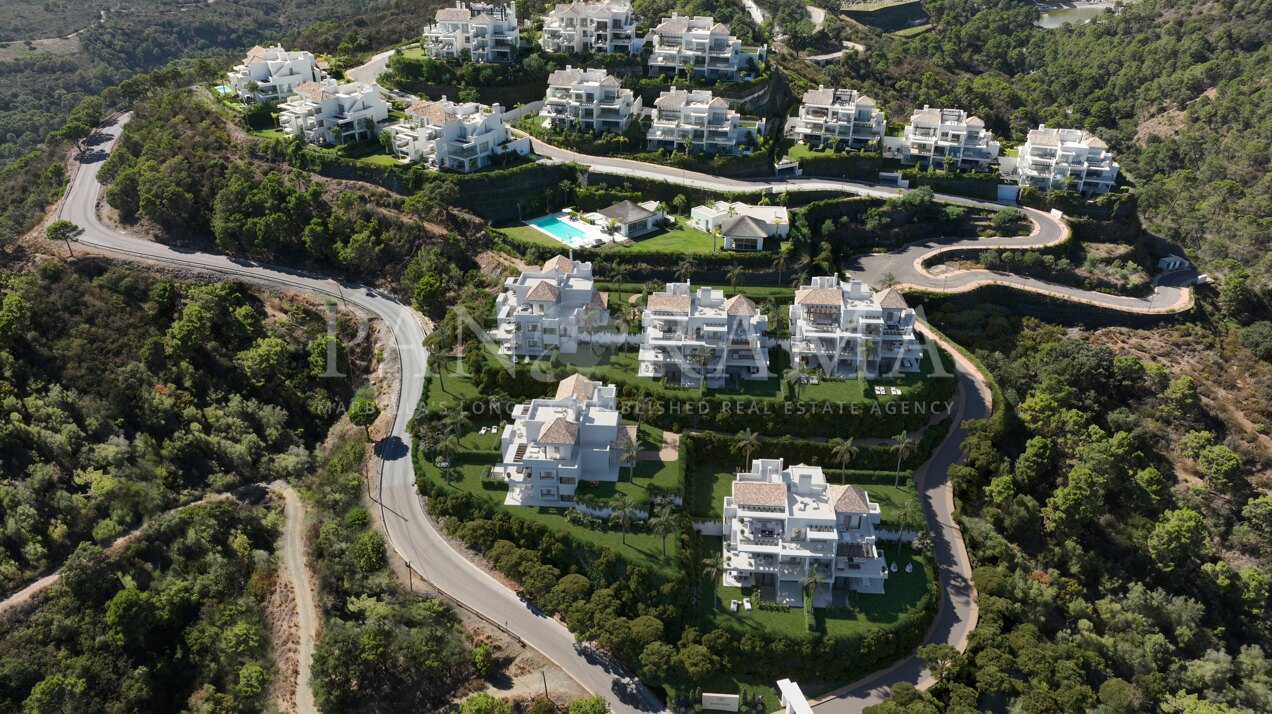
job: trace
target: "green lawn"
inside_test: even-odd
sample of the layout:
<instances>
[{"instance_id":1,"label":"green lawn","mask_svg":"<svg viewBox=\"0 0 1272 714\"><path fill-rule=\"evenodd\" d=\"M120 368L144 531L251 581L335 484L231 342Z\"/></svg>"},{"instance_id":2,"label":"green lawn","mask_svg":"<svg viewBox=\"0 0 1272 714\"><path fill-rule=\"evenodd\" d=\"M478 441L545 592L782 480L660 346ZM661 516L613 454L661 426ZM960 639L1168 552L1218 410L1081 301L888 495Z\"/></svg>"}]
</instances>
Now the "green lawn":
<instances>
[{"instance_id":1,"label":"green lawn","mask_svg":"<svg viewBox=\"0 0 1272 714\"><path fill-rule=\"evenodd\" d=\"M732 494L732 486L735 476L734 470L742 465L743 458L740 454L733 464L717 464L696 468L687 473L685 507L694 518L717 520L723 517L723 499ZM881 510L881 528L896 527L899 523L899 514L909 504L918 505L918 495L913 483L912 474L903 471L899 486L894 487L891 481L883 482L853 478L848 482L866 489L871 501L878 504ZM827 473L827 480L832 484L842 483L841 477L833 473ZM912 522L906 525L911 530L916 524ZM825 468L831 465L821 464Z\"/></svg>"},{"instance_id":2,"label":"green lawn","mask_svg":"<svg viewBox=\"0 0 1272 714\"><path fill-rule=\"evenodd\" d=\"M431 408L447 406L457 404L462 400L479 398L481 395L468 376L457 376L455 372L459 366L459 360L449 360L445 364L440 375L431 375L427 385L426 402Z\"/></svg>"},{"instance_id":3,"label":"green lawn","mask_svg":"<svg viewBox=\"0 0 1272 714\"><path fill-rule=\"evenodd\" d=\"M932 29L932 24L923 24L917 26L909 27L893 32L892 34L903 37L915 37L926 33Z\"/></svg>"},{"instance_id":4,"label":"green lawn","mask_svg":"<svg viewBox=\"0 0 1272 714\"><path fill-rule=\"evenodd\" d=\"M633 350L607 353L598 355L585 350L572 355L557 355L557 362L571 366L590 377L608 383L630 384L647 389L660 396L689 399L698 398L702 393L699 389L671 386L653 378L637 376L639 366L638 353ZM737 386L706 390L706 395L720 397L735 397L760 400L782 400L782 386L779 378L774 377L767 380L741 380Z\"/></svg>"},{"instance_id":5,"label":"green lawn","mask_svg":"<svg viewBox=\"0 0 1272 714\"><path fill-rule=\"evenodd\" d=\"M499 228L498 230L512 238L521 240L564 252L569 249L567 245L534 227L527 225L515 225Z\"/></svg>"},{"instance_id":6,"label":"green lawn","mask_svg":"<svg viewBox=\"0 0 1272 714\"><path fill-rule=\"evenodd\" d=\"M705 254L714 252L723 246L723 239L701 230L688 226L688 218L683 216L675 216L676 224L668 229L662 229L625 243L608 244L601 249L612 253L676 252L690 254Z\"/></svg>"},{"instance_id":7,"label":"green lawn","mask_svg":"<svg viewBox=\"0 0 1272 714\"><path fill-rule=\"evenodd\" d=\"M323 147L312 145L306 147L307 151L317 152L379 166L395 166L401 164L395 156L388 153L378 140L371 140L348 145L341 147ZM266 139L286 139L290 136L277 127L266 129L260 129L249 131L253 136Z\"/></svg>"},{"instance_id":8,"label":"green lawn","mask_svg":"<svg viewBox=\"0 0 1272 714\"><path fill-rule=\"evenodd\" d=\"M899 571L889 573L882 596L852 592L850 608L816 608L818 631L832 637L846 637L861 636L871 629L895 624L918 606L935 574L935 569L929 557L915 552L907 546L900 546L900 558L895 558L897 545L884 543L882 547L889 565L895 560ZM757 607L747 612L740 606L738 612L729 612L730 600L751 597L754 604L760 597L760 587L735 588L716 585L714 603L705 598L690 615L700 623L700 629L722 628L742 633L763 633L798 640L816 636L805 629L803 609L796 607L780 611L762 610ZM704 543L708 553L720 548L720 538L705 538ZM903 572L907 563L914 563L913 573Z\"/></svg>"},{"instance_id":9,"label":"green lawn","mask_svg":"<svg viewBox=\"0 0 1272 714\"><path fill-rule=\"evenodd\" d=\"M290 136L278 128L274 128L257 130L250 131L252 135L263 138L278 139L285 139Z\"/></svg>"}]
</instances>

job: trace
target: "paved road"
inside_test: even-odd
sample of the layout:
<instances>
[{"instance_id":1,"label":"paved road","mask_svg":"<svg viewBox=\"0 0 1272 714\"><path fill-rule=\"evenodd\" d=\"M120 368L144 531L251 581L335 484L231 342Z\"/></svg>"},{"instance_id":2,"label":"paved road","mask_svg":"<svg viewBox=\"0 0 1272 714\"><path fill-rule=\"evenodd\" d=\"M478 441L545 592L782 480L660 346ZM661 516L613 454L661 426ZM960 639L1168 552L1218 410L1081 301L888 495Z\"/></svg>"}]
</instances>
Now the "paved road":
<instances>
[{"instance_id":1,"label":"paved road","mask_svg":"<svg viewBox=\"0 0 1272 714\"><path fill-rule=\"evenodd\" d=\"M284 496L283 574L292 586L296 603L299 634L298 663L295 700L297 711L301 714L318 714L310 684L312 663L319 620L306 561L304 545L304 505L295 490L284 482L280 481L270 485Z\"/></svg>"},{"instance_id":2,"label":"paved road","mask_svg":"<svg viewBox=\"0 0 1272 714\"><path fill-rule=\"evenodd\" d=\"M426 355L422 345L425 333L417 313L388 294L299 271L165 246L118 232L102 222L98 215L100 188L96 174L122 128L125 118L101 130L110 139L85 154L59 215L86 229L79 239L82 244L134 260L178 266L213 273L270 287L338 300L375 316L391 331L401 363L400 392L394 396L393 423L388 435L376 446L383 463L378 485L381 510L393 549L434 586L496 622L506 622L506 628L553 661L587 690L605 695L617 714L662 710L654 695L641 685L633 692L615 691L617 678L624 675L607 663L576 649L572 635L559 622L530 610L510 591L449 547L428 521L415 488L407 424L422 394Z\"/></svg>"}]
</instances>

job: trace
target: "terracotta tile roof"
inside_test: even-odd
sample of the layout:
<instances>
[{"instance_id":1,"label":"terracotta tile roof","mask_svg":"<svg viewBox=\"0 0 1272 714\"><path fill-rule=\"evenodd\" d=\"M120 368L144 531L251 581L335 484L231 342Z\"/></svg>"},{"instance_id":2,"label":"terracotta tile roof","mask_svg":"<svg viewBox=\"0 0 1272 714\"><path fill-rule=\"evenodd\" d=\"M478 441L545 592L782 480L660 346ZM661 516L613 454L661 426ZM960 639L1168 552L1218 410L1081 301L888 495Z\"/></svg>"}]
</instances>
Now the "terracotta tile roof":
<instances>
[{"instance_id":1,"label":"terracotta tile roof","mask_svg":"<svg viewBox=\"0 0 1272 714\"><path fill-rule=\"evenodd\" d=\"M709 101L708 106L713 107L722 107L726 108L729 106L727 100L721 97L714 97Z\"/></svg>"},{"instance_id":2,"label":"terracotta tile roof","mask_svg":"<svg viewBox=\"0 0 1272 714\"><path fill-rule=\"evenodd\" d=\"M788 486L784 483L756 482L734 481L732 489L734 503L740 505L747 505L773 507L786 507L788 497Z\"/></svg>"},{"instance_id":3,"label":"terracotta tile roof","mask_svg":"<svg viewBox=\"0 0 1272 714\"><path fill-rule=\"evenodd\" d=\"M882 308L893 309L907 309L908 305L901 293L894 288L889 288L879 297L879 303Z\"/></svg>"},{"instance_id":4,"label":"terracotta tile roof","mask_svg":"<svg viewBox=\"0 0 1272 714\"><path fill-rule=\"evenodd\" d=\"M834 511L844 513L869 513L868 497L865 491L859 487L851 485L845 486L833 486L831 495L834 505Z\"/></svg>"},{"instance_id":5,"label":"terracotta tile roof","mask_svg":"<svg viewBox=\"0 0 1272 714\"><path fill-rule=\"evenodd\" d=\"M265 57L268 51L263 47L257 45L249 49L246 55L245 64L250 64L257 60L261 60Z\"/></svg>"},{"instance_id":6,"label":"terracotta tile roof","mask_svg":"<svg viewBox=\"0 0 1272 714\"><path fill-rule=\"evenodd\" d=\"M579 429L578 424L569 421L563 417L558 417L551 422L547 426L539 435L538 442L542 444L553 445L572 445L577 443L579 435Z\"/></svg>"},{"instance_id":7,"label":"terracotta tile roof","mask_svg":"<svg viewBox=\"0 0 1272 714\"><path fill-rule=\"evenodd\" d=\"M559 384L554 399L561 400L574 396L581 400L587 400L593 395L597 383L590 380L580 374L574 374L562 380Z\"/></svg>"},{"instance_id":8,"label":"terracotta tile roof","mask_svg":"<svg viewBox=\"0 0 1272 714\"><path fill-rule=\"evenodd\" d=\"M556 270L562 273L568 273L573 271L574 263L568 258L562 255L557 255L546 262L543 267L544 272Z\"/></svg>"},{"instance_id":9,"label":"terracotta tile roof","mask_svg":"<svg viewBox=\"0 0 1272 714\"><path fill-rule=\"evenodd\" d=\"M876 101L872 98L866 95L862 95L857 98L856 103L862 106L872 106L876 105Z\"/></svg>"},{"instance_id":10,"label":"terracotta tile roof","mask_svg":"<svg viewBox=\"0 0 1272 714\"><path fill-rule=\"evenodd\" d=\"M554 284L546 280L540 280L527 294L527 300L536 301L555 301L559 299L560 295L560 289Z\"/></svg>"},{"instance_id":11,"label":"terracotta tile roof","mask_svg":"<svg viewBox=\"0 0 1272 714\"><path fill-rule=\"evenodd\" d=\"M435 124L444 124L446 120L446 113L444 107L440 102L430 101L418 101L413 103L407 108L406 113L410 116Z\"/></svg>"},{"instance_id":12,"label":"terracotta tile roof","mask_svg":"<svg viewBox=\"0 0 1272 714\"><path fill-rule=\"evenodd\" d=\"M721 32L726 34L730 32L730 28L726 25L717 21L715 24L711 26L710 31L713 33L719 33Z\"/></svg>"},{"instance_id":13,"label":"terracotta tile roof","mask_svg":"<svg viewBox=\"0 0 1272 714\"><path fill-rule=\"evenodd\" d=\"M691 306L691 298L688 296L680 296L655 293L649 296L647 303L647 308L652 311L657 312L688 313Z\"/></svg>"},{"instance_id":14,"label":"terracotta tile roof","mask_svg":"<svg viewBox=\"0 0 1272 714\"><path fill-rule=\"evenodd\" d=\"M744 295L737 295L725 301L725 309L727 315L736 316L754 316L758 314L758 310L754 302Z\"/></svg>"},{"instance_id":15,"label":"terracotta tile roof","mask_svg":"<svg viewBox=\"0 0 1272 714\"><path fill-rule=\"evenodd\" d=\"M469 9L465 8L442 8L437 11L435 16L436 22L449 21L465 21L471 19L472 15Z\"/></svg>"},{"instance_id":16,"label":"terracotta tile roof","mask_svg":"<svg viewBox=\"0 0 1272 714\"><path fill-rule=\"evenodd\" d=\"M611 446L615 449L620 451L620 455L625 444L638 445L638 425L622 425L620 424L618 428L618 434L616 439L612 442Z\"/></svg>"},{"instance_id":17,"label":"terracotta tile roof","mask_svg":"<svg viewBox=\"0 0 1272 714\"><path fill-rule=\"evenodd\" d=\"M295 88L294 92L311 100L316 101L321 100L327 88L322 83L316 82L306 82L299 85Z\"/></svg>"},{"instance_id":18,"label":"terracotta tile roof","mask_svg":"<svg viewBox=\"0 0 1272 714\"><path fill-rule=\"evenodd\" d=\"M835 93L833 89L818 88L820 89L806 91L803 96L803 103L807 104L828 105L832 103Z\"/></svg>"},{"instance_id":19,"label":"terracotta tile roof","mask_svg":"<svg viewBox=\"0 0 1272 714\"><path fill-rule=\"evenodd\" d=\"M608 308L608 303L609 297L608 292L600 291L594 291L588 306L592 308L604 310Z\"/></svg>"},{"instance_id":20,"label":"terracotta tile roof","mask_svg":"<svg viewBox=\"0 0 1272 714\"><path fill-rule=\"evenodd\" d=\"M1059 136L1055 133L1044 130L1031 130L1028 135L1028 141L1031 146L1057 147L1061 144Z\"/></svg>"},{"instance_id":21,"label":"terracotta tile roof","mask_svg":"<svg viewBox=\"0 0 1272 714\"><path fill-rule=\"evenodd\" d=\"M681 33L685 32L689 26L689 18L685 17L672 17L670 18L664 18L655 28L655 32Z\"/></svg>"},{"instance_id":22,"label":"terracotta tile roof","mask_svg":"<svg viewBox=\"0 0 1272 714\"><path fill-rule=\"evenodd\" d=\"M797 293L796 300L796 304L827 305L842 305L842 294L840 290L836 288L801 288Z\"/></svg>"},{"instance_id":23,"label":"terracotta tile roof","mask_svg":"<svg viewBox=\"0 0 1272 714\"><path fill-rule=\"evenodd\" d=\"M654 103L655 107L676 108L684 107L688 100L689 96L686 91L663 91Z\"/></svg>"},{"instance_id":24,"label":"terracotta tile roof","mask_svg":"<svg viewBox=\"0 0 1272 714\"><path fill-rule=\"evenodd\" d=\"M1093 135L1089 135L1083 142L1088 146L1094 148L1107 149L1108 145L1102 140Z\"/></svg>"},{"instance_id":25,"label":"terracotta tile roof","mask_svg":"<svg viewBox=\"0 0 1272 714\"><path fill-rule=\"evenodd\" d=\"M967 126L984 126L985 122L978 117L973 116L969 118L965 122Z\"/></svg>"}]
</instances>

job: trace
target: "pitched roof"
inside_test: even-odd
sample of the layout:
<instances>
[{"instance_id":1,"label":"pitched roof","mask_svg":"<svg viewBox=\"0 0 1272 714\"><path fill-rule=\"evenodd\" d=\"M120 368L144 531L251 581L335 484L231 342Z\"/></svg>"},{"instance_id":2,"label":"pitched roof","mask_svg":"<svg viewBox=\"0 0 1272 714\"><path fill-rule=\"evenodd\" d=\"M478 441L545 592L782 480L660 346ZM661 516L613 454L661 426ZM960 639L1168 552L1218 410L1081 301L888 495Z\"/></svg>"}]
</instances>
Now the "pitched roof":
<instances>
[{"instance_id":1,"label":"pitched roof","mask_svg":"<svg viewBox=\"0 0 1272 714\"><path fill-rule=\"evenodd\" d=\"M591 298L588 304L591 308L603 310L608 308L608 304L609 296L608 292L602 291L593 291Z\"/></svg>"},{"instance_id":2,"label":"pitched roof","mask_svg":"<svg viewBox=\"0 0 1272 714\"><path fill-rule=\"evenodd\" d=\"M732 237L753 238L763 238L769 236L766 223L752 216L744 215L734 217L721 224L721 235Z\"/></svg>"},{"instance_id":3,"label":"pitched roof","mask_svg":"<svg viewBox=\"0 0 1272 714\"><path fill-rule=\"evenodd\" d=\"M727 100L721 97L713 97L708 104L708 106L713 107L722 107L726 108L729 106Z\"/></svg>"},{"instance_id":4,"label":"pitched roof","mask_svg":"<svg viewBox=\"0 0 1272 714\"><path fill-rule=\"evenodd\" d=\"M410 116L436 124L445 124L446 114L444 107L440 102L432 101L416 101L407 108L406 113Z\"/></svg>"},{"instance_id":5,"label":"pitched roof","mask_svg":"<svg viewBox=\"0 0 1272 714\"><path fill-rule=\"evenodd\" d=\"M250 65L253 61L263 59L267 53L267 49L258 45L256 45L247 51L245 63Z\"/></svg>"},{"instance_id":6,"label":"pitched roof","mask_svg":"<svg viewBox=\"0 0 1272 714\"><path fill-rule=\"evenodd\" d=\"M857 98L856 103L861 106L874 106L876 103L874 99L866 95L862 95Z\"/></svg>"},{"instance_id":7,"label":"pitched roof","mask_svg":"<svg viewBox=\"0 0 1272 714\"><path fill-rule=\"evenodd\" d=\"M835 92L833 89L827 89L823 87L817 88L819 89L806 91L803 96L803 103L808 104L829 104L833 101Z\"/></svg>"},{"instance_id":8,"label":"pitched roof","mask_svg":"<svg viewBox=\"0 0 1272 714\"><path fill-rule=\"evenodd\" d=\"M1028 134L1028 142L1031 146L1058 147L1061 143L1060 138L1057 133L1045 130L1031 130Z\"/></svg>"},{"instance_id":9,"label":"pitched roof","mask_svg":"<svg viewBox=\"0 0 1272 714\"><path fill-rule=\"evenodd\" d=\"M985 122L978 117L972 116L965 121L966 125L971 126L984 126Z\"/></svg>"},{"instance_id":10,"label":"pitched roof","mask_svg":"<svg viewBox=\"0 0 1272 714\"><path fill-rule=\"evenodd\" d=\"M572 260L562 255L557 255L550 259L544 264L543 269L545 272L553 270L557 270L562 273L568 273L573 271L574 265Z\"/></svg>"},{"instance_id":11,"label":"pitched roof","mask_svg":"<svg viewBox=\"0 0 1272 714\"><path fill-rule=\"evenodd\" d=\"M315 101L319 100L323 97L324 93L327 88L322 83L316 82L306 82L297 86L294 91L295 93Z\"/></svg>"},{"instance_id":12,"label":"pitched roof","mask_svg":"<svg viewBox=\"0 0 1272 714\"><path fill-rule=\"evenodd\" d=\"M845 486L834 486L831 496L834 503L835 512L860 513L869 513L868 497L865 491L858 486L847 485Z\"/></svg>"},{"instance_id":13,"label":"pitched roof","mask_svg":"<svg viewBox=\"0 0 1272 714\"><path fill-rule=\"evenodd\" d=\"M656 26L655 31L660 32L683 33L689 28L689 17L677 17L665 18Z\"/></svg>"},{"instance_id":14,"label":"pitched roof","mask_svg":"<svg viewBox=\"0 0 1272 714\"><path fill-rule=\"evenodd\" d=\"M559 299L560 293L560 289L552 282L545 280L540 280L527 294L526 300L537 301L555 301Z\"/></svg>"},{"instance_id":15,"label":"pitched roof","mask_svg":"<svg viewBox=\"0 0 1272 714\"><path fill-rule=\"evenodd\" d=\"M736 295L724 302L726 315L747 316L753 316L759 313L753 301L743 295Z\"/></svg>"},{"instance_id":16,"label":"pitched roof","mask_svg":"<svg viewBox=\"0 0 1272 714\"><path fill-rule=\"evenodd\" d=\"M717 22L711 26L710 30L712 33L721 32L727 33L730 32L730 28L723 23Z\"/></svg>"},{"instance_id":17,"label":"pitched roof","mask_svg":"<svg viewBox=\"0 0 1272 714\"><path fill-rule=\"evenodd\" d=\"M1102 140L1090 134L1083 142L1088 146L1094 148L1107 149L1108 145Z\"/></svg>"},{"instance_id":18,"label":"pitched roof","mask_svg":"<svg viewBox=\"0 0 1272 714\"><path fill-rule=\"evenodd\" d=\"M619 450L621 456L621 449L627 444L638 445L638 425L623 425L619 424L617 437L612 443L612 447Z\"/></svg>"},{"instance_id":19,"label":"pitched roof","mask_svg":"<svg viewBox=\"0 0 1272 714\"><path fill-rule=\"evenodd\" d=\"M787 506L788 488L785 483L758 482L734 481L732 489L733 497L735 504L776 507L783 507Z\"/></svg>"},{"instance_id":20,"label":"pitched roof","mask_svg":"<svg viewBox=\"0 0 1272 714\"><path fill-rule=\"evenodd\" d=\"M908 305L901 293L894 288L890 287L882 293L879 299L879 303L882 308L891 309L907 309Z\"/></svg>"},{"instance_id":21,"label":"pitched roof","mask_svg":"<svg viewBox=\"0 0 1272 714\"><path fill-rule=\"evenodd\" d=\"M654 212L629 200L625 200L598 211L604 217L613 219L624 224L647 219L655 215Z\"/></svg>"},{"instance_id":22,"label":"pitched roof","mask_svg":"<svg viewBox=\"0 0 1272 714\"><path fill-rule=\"evenodd\" d=\"M669 90L661 93L654 103L655 107L677 108L682 107L688 102L689 96L687 92L681 91Z\"/></svg>"},{"instance_id":23,"label":"pitched roof","mask_svg":"<svg viewBox=\"0 0 1272 714\"><path fill-rule=\"evenodd\" d=\"M439 9L436 13L435 18L437 22L448 21L462 21L469 20L472 16L470 9L459 7L461 8L445 8Z\"/></svg>"},{"instance_id":24,"label":"pitched roof","mask_svg":"<svg viewBox=\"0 0 1272 714\"><path fill-rule=\"evenodd\" d=\"M551 445L572 445L578 442L579 428L577 423L571 422L563 417L557 417L541 432L538 439L539 443Z\"/></svg>"},{"instance_id":25,"label":"pitched roof","mask_svg":"<svg viewBox=\"0 0 1272 714\"><path fill-rule=\"evenodd\" d=\"M574 396L581 400L587 400L594 394L596 383L579 374L574 374L562 380L559 384L554 399L561 400Z\"/></svg>"},{"instance_id":26,"label":"pitched roof","mask_svg":"<svg viewBox=\"0 0 1272 714\"><path fill-rule=\"evenodd\" d=\"M672 295L655 293L649 296L647 303L647 308L652 311L659 312L688 313L691 305L691 298L687 296Z\"/></svg>"},{"instance_id":27,"label":"pitched roof","mask_svg":"<svg viewBox=\"0 0 1272 714\"><path fill-rule=\"evenodd\" d=\"M842 304L842 294L840 290L836 288L802 288L797 293L796 300L796 304L830 305L838 305Z\"/></svg>"}]
</instances>

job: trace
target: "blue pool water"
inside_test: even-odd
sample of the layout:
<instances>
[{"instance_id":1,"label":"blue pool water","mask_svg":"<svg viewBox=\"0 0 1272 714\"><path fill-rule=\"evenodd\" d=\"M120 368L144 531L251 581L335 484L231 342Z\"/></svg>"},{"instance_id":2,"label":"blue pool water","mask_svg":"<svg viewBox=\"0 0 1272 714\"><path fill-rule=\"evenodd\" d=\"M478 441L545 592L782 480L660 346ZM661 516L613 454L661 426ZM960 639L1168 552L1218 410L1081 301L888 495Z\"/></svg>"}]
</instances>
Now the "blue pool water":
<instances>
[{"instance_id":1,"label":"blue pool water","mask_svg":"<svg viewBox=\"0 0 1272 714\"><path fill-rule=\"evenodd\" d=\"M232 89L227 86L221 85L214 87L215 91L221 94L226 95L231 93Z\"/></svg>"},{"instance_id":2,"label":"blue pool water","mask_svg":"<svg viewBox=\"0 0 1272 714\"><path fill-rule=\"evenodd\" d=\"M572 247L580 245L584 242L585 234L581 230L562 221L558 215L550 215L525 222L529 225L533 226Z\"/></svg>"}]
</instances>

